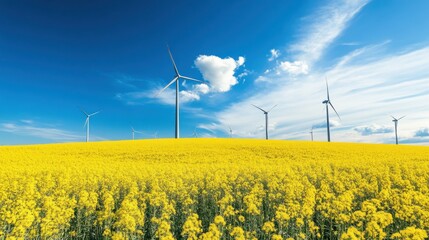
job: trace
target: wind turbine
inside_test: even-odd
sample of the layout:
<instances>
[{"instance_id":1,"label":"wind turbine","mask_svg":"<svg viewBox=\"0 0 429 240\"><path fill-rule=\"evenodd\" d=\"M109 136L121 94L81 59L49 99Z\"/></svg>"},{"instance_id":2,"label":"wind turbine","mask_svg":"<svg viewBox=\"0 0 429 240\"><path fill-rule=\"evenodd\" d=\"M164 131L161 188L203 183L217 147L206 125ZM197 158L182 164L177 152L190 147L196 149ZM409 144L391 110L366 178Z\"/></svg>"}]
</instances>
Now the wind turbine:
<instances>
[{"instance_id":1,"label":"wind turbine","mask_svg":"<svg viewBox=\"0 0 429 240\"><path fill-rule=\"evenodd\" d=\"M232 127L229 127L230 137L231 139L233 135L233 132L231 128Z\"/></svg>"},{"instance_id":2,"label":"wind turbine","mask_svg":"<svg viewBox=\"0 0 429 240\"><path fill-rule=\"evenodd\" d=\"M195 128L193 133L192 136L192 137L197 138L198 138L197 128Z\"/></svg>"},{"instance_id":3,"label":"wind turbine","mask_svg":"<svg viewBox=\"0 0 429 240\"><path fill-rule=\"evenodd\" d=\"M313 127L312 127L310 132L309 132L311 135L311 141L313 141Z\"/></svg>"},{"instance_id":4,"label":"wind turbine","mask_svg":"<svg viewBox=\"0 0 429 240\"><path fill-rule=\"evenodd\" d=\"M277 106L277 104L273 106L270 110L267 111L257 106L252 104L255 108L257 108L262 111L265 115L265 124L266 140L268 140L268 114L273 108Z\"/></svg>"},{"instance_id":5,"label":"wind turbine","mask_svg":"<svg viewBox=\"0 0 429 240\"><path fill-rule=\"evenodd\" d=\"M199 80L185 76L181 75L180 74L174 60L169 47L167 45L168 52L170 56L174 69L175 73L175 77L158 93L158 95L161 93L171 85L176 82L176 108L175 127L175 138L180 138L179 122L179 80L181 79L194 81L203 83L204 81Z\"/></svg>"},{"instance_id":6,"label":"wind turbine","mask_svg":"<svg viewBox=\"0 0 429 240\"><path fill-rule=\"evenodd\" d=\"M90 117L91 117L99 113L100 111L95 112L91 114L87 114L84 110L80 110L86 115L86 120L84 126L85 127L86 125L87 129L86 138L86 142L89 142L90 132Z\"/></svg>"},{"instance_id":7,"label":"wind turbine","mask_svg":"<svg viewBox=\"0 0 429 240\"><path fill-rule=\"evenodd\" d=\"M330 142L330 130L329 113L329 105L330 105L340 120L342 120L341 119L339 115L332 104L330 100L329 91L328 83L326 79L327 95L327 100L324 100L322 103L326 105L326 109L327 127L327 134L328 142Z\"/></svg>"},{"instance_id":8,"label":"wind turbine","mask_svg":"<svg viewBox=\"0 0 429 240\"><path fill-rule=\"evenodd\" d=\"M135 133L139 133L143 134L144 133L140 131L136 131L131 125L132 133L132 139L135 140Z\"/></svg>"},{"instance_id":9,"label":"wind turbine","mask_svg":"<svg viewBox=\"0 0 429 240\"><path fill-rule=\"evenodd\" d=\"M392 116L391 117L393 118L392 122L394 122L395 129L396 145L398 145L398 136L397 131L398 121L405 117L406 116L403 116L398 119Z\"/></svg>"}]
</instances>

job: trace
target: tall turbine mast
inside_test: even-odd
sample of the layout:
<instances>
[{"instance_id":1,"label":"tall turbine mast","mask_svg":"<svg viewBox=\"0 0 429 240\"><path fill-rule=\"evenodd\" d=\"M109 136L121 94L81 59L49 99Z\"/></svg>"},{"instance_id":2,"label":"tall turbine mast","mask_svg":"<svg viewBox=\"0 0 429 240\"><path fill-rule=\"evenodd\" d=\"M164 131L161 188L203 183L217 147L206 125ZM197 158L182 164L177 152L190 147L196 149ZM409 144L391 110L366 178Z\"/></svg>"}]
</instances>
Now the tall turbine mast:
<instances>
[{"instance_id":1,"label":"tall turbine mast","mask_svg":"<svg viewBox=\"0 0 429 240\"><path fill-rule=\"evenodd\" d=\"M394 122L395 131L396 145L398 145L398 132L397 134L398 121L405 117L406 116L403 116L398 119L392 116L391 117L393 118L392 122Z\"/></svg>"},{"instance_id":2,"label":"tall turbine mast","mask_svg":"<svg viewBox=\"0 0 429 240\"><path fill-rule=\"evenodd\" d=\"M266 139L267 141L269 137L268 136L268 114L273 108L277 106L277 104L273 106L270 110L267 111L257 106L252 104L255 108L257 108L263 112L265 116L265 125Z\"/></svg>"},{"instance_id":3,"label":"tall turbine mast","mask_svg":"<svg viewBox=\"0 0 429 240\"><path fill-rule=\"evenodd\" d=\"M330 100L329 92L329 88L327 79L324 80L326 80L327 96L327 100L324 100L322 103L326 105L326 109L327 133L328 142L332 141L331 140L330 135L330 130L329 113L329 106L331 106L331 107L334 111L340 120L342 119L340 117L336 110L332 104Z\"/></svg>"},{"instance_id":4,"label":"tall turbine mast","mask_svg":"<svg viewBox=\"0 0 429 240\"><path fill-rule=\"evenodd\" d=\"M90 117L91 117L99 113L100 111L95 112L91 114L87 114L84 110L81 109L81 110L86 116L86 120L84 126L85 128L85 125L87 129L86 134L86 142L89 142L90 138Z\"/></svg>"},{"instance_id":5,"label":"tall turbine mast","mask_svg":"<svg viewBox=\"0 0 429 240\"><path fill-rule=\"evenodd\" d=\"M311 141L313 141L313 127L312 127L310 132L311 136Z\"/></svg>"},{"instance_id":6,"label":"tall turbine mast","mask_svg":"<svg viewBox=\"0 0 429 240\"><path fill-rule=\"evenodd\" d=\"M175 125L175 138L180 138L179 119L179 104L180 106L179 100L180 102L179 95L179 81L180 79L189 80L202 83L205 82L200 80L181 75L180 74L176 65L169 47L167 45L167 48L170 58L172 62L175 73L175 77L158 93L158 95L161 93L171 85L174 83L176 84L176 106Z\"/></svg>"}]
</instances>

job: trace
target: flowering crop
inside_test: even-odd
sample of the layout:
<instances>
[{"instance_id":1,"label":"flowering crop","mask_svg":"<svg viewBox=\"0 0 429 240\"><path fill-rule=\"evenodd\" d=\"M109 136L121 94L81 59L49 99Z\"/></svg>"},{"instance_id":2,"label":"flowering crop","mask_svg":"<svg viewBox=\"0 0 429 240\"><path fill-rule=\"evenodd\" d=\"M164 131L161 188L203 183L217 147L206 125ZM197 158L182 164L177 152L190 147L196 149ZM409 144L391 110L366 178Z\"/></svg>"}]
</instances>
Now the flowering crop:
<instances>
[{"instance_id":1,"label":"flowering crop","mask_svg":"<svg viewBox=\"0 0 429 240\"><path fill-rule=\"evenodd\" d=\"M224 239L424 239L428 237L429 223L429 151L428 147L289 141L237 140L233 139L172 139L168 140L154 140L0 147L0 239Z\"/></svg>"}]
</instances>

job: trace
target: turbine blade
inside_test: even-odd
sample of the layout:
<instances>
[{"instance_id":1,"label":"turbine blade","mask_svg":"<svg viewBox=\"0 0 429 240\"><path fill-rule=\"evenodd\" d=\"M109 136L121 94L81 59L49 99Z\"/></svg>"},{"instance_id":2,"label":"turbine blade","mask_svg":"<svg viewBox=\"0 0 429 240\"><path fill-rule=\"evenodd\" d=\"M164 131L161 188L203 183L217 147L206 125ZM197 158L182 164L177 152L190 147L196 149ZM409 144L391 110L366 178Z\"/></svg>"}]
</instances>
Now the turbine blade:
<instances>
[{"instance_id":1,"label":"turbine blade","mask_svg":"<svg viewBox=\"0 0 429 240\"><path fill-rule=\"evenodd\" d=\"M83 109L80 109L87 117L88 115Z\"/></svg>"},{"instance_id":2,"label":"turbine blade","mask_svg":"<svg viewBox=\"0 0 429 240\"><path fill-rule=\"evenodd\" d=\"M399 120L395 118L396 117L391 116L394 120Z\"/></svg>"},{"instance_id":3,"label":"turbine blade","mask_svg":"<svg viewBox=\"0 0 429 240\"><path fill-rule=\"evenodd\" d=\"M327 92L327 98L328 102L330 99L329 92L329 88L327 78L325 77Z\"/></svg>"},{"instance_id":4,"label":"turbine blade","mask_svg":"<svg viewBox=\"0 0 429 240\"><path fill-rule=\"evenodd\" d=\"M340 116L339 115L334 107L330 101L329 103L330 105L335 112L339 119L341 120Z\"/></svg>"},{"instance_id":5,"label":"turbine blade","mask_svg":"<svg viewBox=\"0 0 429 240\"><path fill-rule=\"evenodd\" d=\"M177 75L171 82L166 85L163 89L159 91L156 95L157 96L160 94L171 85L178 79Z\"/></svg>"},{"instance_id":6,"label":"turbine blade","mask_svg":"<svg viewBox=\"0 0 429 240\"><path fill-rule=\"evenodd\" d=\"M101 112L101 110L96 112L95 112L89 115L90 117L95 115Z\"/></svg>"},{"instance_id":7,"label":"turbine blade","mask_svg":"<svg viewBox=\"0 0 429 240\"><path fill-rule=\"evenodd\" d=\"M180 76L180 78L184 79L198 82L203 83L204 83L204 81L192 78L184 76Z\"/></svg>"},{"instance_id":8,"label":"turbine blade","mask_svg":"<svg viewBox=\"0 0 429 240\"><path fill-rule=\"evenodd\" d=\"M176 74L176 76L180 76L180 75L179 73L176 65L171 52L169 47L167 44L167 47L171 60L173 64L174 69Z\"/></svg>"},{"instance_id":9,"label":"turbine blade","mask_svg":"<svg viewBox=\"0 0 429 240\"><path fill-rule=\"evenodd\" d=\"M268 111L266 112L269 112L277 106L277 104L275 105Z\"/></svg>"},{"instance_id":10,"label":"turbine blade","mask_svg":"<svg viewBox=\"0 0 429 240\"><path fill-rule=\"evenodd\" d=\"M398 119L399 120L400 120L405 117L405 115L403 116Z\"/></svg>"},{"instance_id":11,"label":"turbine blade","mask_svg":"<svg viewBox=\"0 0 429 240\"><path fill-rule=\"evenodd\" d=\"M252 104L254 107L259 109L263 112L265 113L266 111L259 107L253 104Z\"/></svg>"}]
</instances>

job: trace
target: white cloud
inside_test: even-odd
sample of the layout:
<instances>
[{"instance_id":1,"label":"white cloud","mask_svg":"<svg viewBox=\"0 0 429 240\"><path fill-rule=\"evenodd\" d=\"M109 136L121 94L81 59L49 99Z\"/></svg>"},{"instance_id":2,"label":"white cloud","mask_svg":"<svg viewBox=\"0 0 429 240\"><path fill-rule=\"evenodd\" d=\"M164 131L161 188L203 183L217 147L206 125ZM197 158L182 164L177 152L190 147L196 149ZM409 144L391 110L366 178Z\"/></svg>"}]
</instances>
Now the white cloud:
<instances>
[{"instance_id":1,"label":"white cloud","mask_svg":"<svg viewBox=\"0 0 429 240\"><path fill-rule=\"evenodd\" d=\"M46 139L57 141L76 141L83 140L83 137L76 134L72 132L52 127L36 126L32 120L24 120L26 121L21 120L22 124L12 123L4 123L0 125L0 131L18 134L23 135L33 136Z\"/></svg>"},{"instance_id":2,"label":"white cloud","mask_svg":"<svg viewBox=\"0 0 429 240\"><path fill-rule=\"evenodd\" d=\"M170 105L175 105L175 97L176 93L174 88L168 88L164 90L164 91L160 93L161 87L157 87L149 90L129 92L125 93L117 93L116 98L130 105L137 105L147 103L155 100L159 103ZM182 90L179 92L180 102L182 103L186 103L200 100L199 92L205 94L206 89L205 84L197 84L198 86L194 85L194 90Z\"/></svg>"},{"instance_id":3,"label":"white cloud","mask_svg":"<svg viewBox=\"0 0 429 240\"><path fill-rule=\"evenodd\" d=\"M285 62L280 62L278 69L284 72L294 75L304 74L308 74L309 68L309 67L305 62L299 61L290 62L288 61L283 61ZM277 73L280 74L280 73L281 72Z\"/></svg>"},{"instance_id":4,"label":"white cloud","mask_svg":"<svg viewBox=\"0 0 429 240\"><path fill-rule=\"evenodd\" d=\"M232 86L237 85L238 81L234 74L237 68L243 65L245 61L245 57L239 57L237 61L229 57L223 59L217 56L211 55L210 56L204 55L199 55L195 61L195 65L199 70L202 74L204 79L210 83L210 91L215 92L226 92L230 90Z\"/></svg>"},{"instance_id":5,"label":"white cloud","mask_svg":"<svg viewBox=\"0 0 429 240\"><path fill-rule=\"evenodd\" d=\"M376 134L392 133L393 131L393 127L389 126L380 125L376 124L372 124L372 125L359 126L354 128L354 130L364 136L366 136Z\"/></svg>"},{"instance_id":6,"label":"white cloud","mask_svg":"<svg viewBox=\"0 0 429 240\"><path fill-rule=\"evenodd\" d=\"M193 101L200 100L200 96L196 93L195 92L182 90L181 92L180 90L180 101L187 102Z\"/></svg>"},{"instance_id":7,"label":"white cloud","mask_svg":"<svg viewBox=\"0 0 429 240\"><path fill-rule=\"evenodd\" d=\"M332 2L327 6L321 8L317 13L305 18L306 26L302 32L302 37L288 48L290 53L287 60L280 61L276 61L276 65L271 69L266 70L264 74L257 79L256 82L280 82L284 76L284 72L288 74L290 78L295 79L299 75L309 73L313 66L320 58L333 41L339 37L350 21L370 0L337 0ZM271 61L274 59L270 58L267 60ZM276 53L275 48L272 53ZM355 55L360 54L356 52Z\"/></svg>"},{"instance_id":8,"label":"white cloud","mask_svg":"<svg viewBox=\"0 0 429 240\"><path fill-rule=\"evenodd\" d=\"M327 124L327 122L326 121L322 121L313 125L312 126L313 129L326 128ZM332 127L337 127L341 125L339 121L330 118L329 125L332 129Z\"/></svg>"},{"instance_id":9,"label":"white cloud","mask_svg":"<svg viewBox=\"0 0 429 240\"><path fill-rule=\"evenodd\" d=\"M268 61L272 61L276 59L280 56L280 51L276 49L271 49L270 52L271 55L270 56L268 60Z\"/></svg>"},{"instance_id":10,"label":"white cloud","mask_svg":"<svg viewBox=\"0 0 429 240\"><path fill-rule=\"evenodd\" d=\"M21 120L19 120L23 123L28 124L32 124L35 122L33 120L25 119Z\"/></svg>"},{"instance_id":11,"label":"white cloud","mask_svg":"<svg viewBox=\"0 0 429 240\"><path fill-rule=\"evenodd\" d=\"M295 44L291 46L290 50L296 54L295 58L306 62L310 65L319 59L327 48L335 39L339 37L350 21L369 1L367 0L337 0L339 1L334 1L329 5L319 10L318 13L306 19L310 20L309 24L302 33L301 39Z\"/></svg>"}]
</instances>

